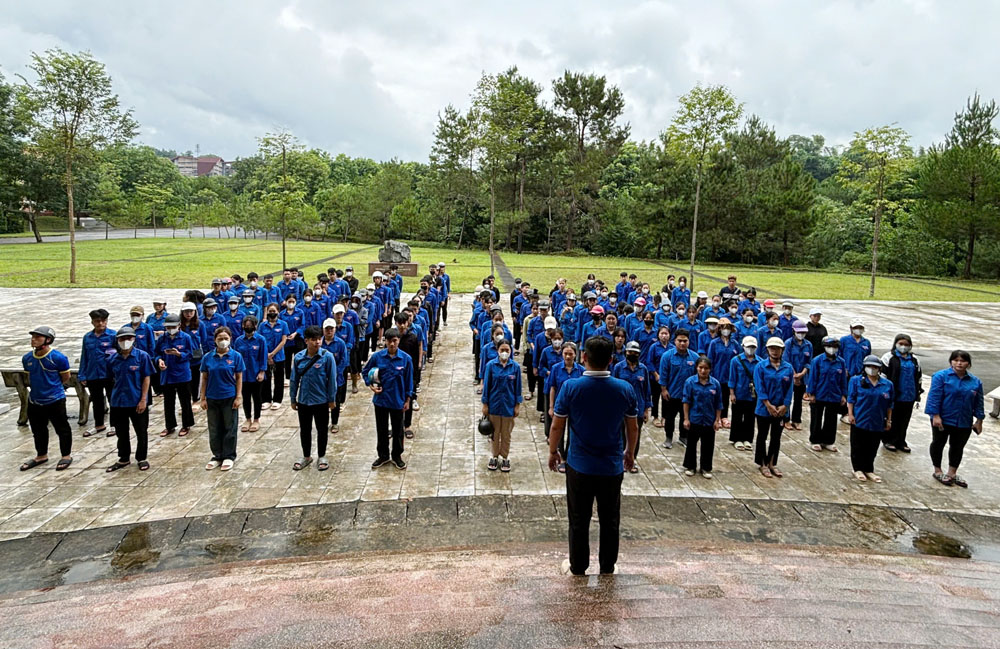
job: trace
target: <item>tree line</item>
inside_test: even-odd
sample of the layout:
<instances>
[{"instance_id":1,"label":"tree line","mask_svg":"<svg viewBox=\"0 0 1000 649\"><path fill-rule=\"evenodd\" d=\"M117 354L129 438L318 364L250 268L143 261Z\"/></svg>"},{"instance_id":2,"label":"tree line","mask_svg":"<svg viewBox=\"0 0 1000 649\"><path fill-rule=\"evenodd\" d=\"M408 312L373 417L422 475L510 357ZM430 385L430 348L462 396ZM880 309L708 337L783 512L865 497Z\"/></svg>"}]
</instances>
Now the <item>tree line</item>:
<instances>
[{"instance_id":1,"label":"tree line","mask_svg":"<svg viewBox=\"0 0 1000 649\"><path fill-rule=\"evenodd\" d=\"M72 217L81 210L121 227L166 227L182 233L206 226L249 236L278 232L293 237L375 242L395 236L453 246L656 258L708 262L820 267L863 271L880 273L1000 278L1000 138L994 125L998 106L975 95L967 100L938 144L914 151L907 132L892 123L858 130L848 147L828 146L822 135L780 137L761 116L754 115L724 86L697 86L681 97L676 115L653 141L635 141L624 118L625 96L603 76L569 71L551 82L551 101L543 100L543 86L514 68L480 77L464 110L450 104L440 110L428 161L374 160L306 148L293 134L284 131L260 136L255 154L235 160L230 177L183 178L163 152L133 143L139 126L131 112L121 106L105 67L89 54L53 50L33 55L28 77L0 78L0 205L6 222L21 230L43 209Z\"/></svg>"}]
</instances>

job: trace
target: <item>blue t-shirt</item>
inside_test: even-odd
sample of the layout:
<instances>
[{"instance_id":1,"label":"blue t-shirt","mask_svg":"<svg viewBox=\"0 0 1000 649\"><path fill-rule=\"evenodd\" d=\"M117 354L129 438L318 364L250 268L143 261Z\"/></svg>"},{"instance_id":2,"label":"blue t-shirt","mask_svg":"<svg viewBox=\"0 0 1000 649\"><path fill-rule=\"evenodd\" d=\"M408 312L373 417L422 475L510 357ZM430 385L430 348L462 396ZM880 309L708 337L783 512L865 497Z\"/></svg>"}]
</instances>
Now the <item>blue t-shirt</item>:
<instances>
[{"instance_id":1,"label":"blue t-shirt","mask_svg":"<svg viewBox=\"0 0 1000 649\"><path fill-rule=\"evenodd\" d=\"M62 383L61 373L70 371L69 361L65 355L50 347L49 351L41 357L35 355L34 350L25 354L22 358L22 366L29 374L30 387L29 401L39 405L47 405L65 399L65 389Z\"/></svg>"},{"instance_id":2,"label":"blue t-shirt","mask_svg":"<svg viewBox=\"0 0 1000 649\"><path fill-rule=\"evenodd\" d=\"M373 405L389 409L402 410L406 400L413 394L413 365L411 357L405 352L397 349L396 356L390 356L387 348L378 351L371 356L363 369L362 375L366 385L372 385L368 372L376 367L379 371L378 380L382 391L373 395Z\"/></svg>"},{"instance_id":3,"label":"blue t-shirt","mask_svg":"<svg viewBox=\"0 0 1000 649\"><path fill-rule=\"evenodd\" d=\"M786 408L790 405L793 392L793 376L794 372L791 365L786 361L782 360L778 368L774 368L769 359L758 362L754 372L754 384L756 388L758 397L755 414L764 417L770 416L763 402L767 400L772 406L777 407L784 405Z\"/></svg>"},{"instance_id":4,"label":"blue t-shirt","mask_svg":"<svg viewBox=\"0 0 1000 649\"><path fill-rule=\"evenodd\" d=\"M337 380L338 370L334 355L321 348L315 356L309 357L307 349L302 350L293 356L292 363L289 391L291 402L306 405L315 405L335 403L338 384ZM342 341L334 340L342 345Z\"/></svg>"},{"instance_id":5,"label":"blue t-shirt","mask_svg":"<svg viewBox=\"0 0 1000 649\"><path fill-rule=\"evenodd\" d=\"M847 402L854 405L855 425L861 429L871 431L884 431L888 410L893 407L894 399L894 392L892 384L888 379L880 376L877 384L873 386L866 376L855 376L850 379L847 398Z\"/></svg>"},{"instance_id":6,"label":"blue t-shirt","mask_svg":"<svg viewBox=\"0 0 1000 649\"><path fill-rule=\"evenodd\" d=\"M933 375L924 412L929 416L940 415L943 424L959 428L970 428L974 419L985 419L983 386L979 378L967 372L961 379L951 367L938 371Z\"/></svg>"},{"instance_id":7,"label":"blue t-shirt","mask_svg":"<svg viewBox=\"0 0 1000 649\"><path fill-rule=\"evenodd\" d=\"M174 336L164 333L158 338L155 346L154 357L157 361L162 360L167 368L161 371L161 384L168 385L186 383L191 380L191 368L190 364L194 342L189 334L179 330ZM165 354L167 349L176 349L180 355ZM193 399L198 395L192 395Z\"/></svg>"},{"instance_id":8,"label":"blue t-shirt","mask_svg":"<svg viewBox=\"0 0 1000 649\"><path fill-rule=\"evenodd\" d=\"M689 419L692 424L702 426L713 426L716 419L716 412L722 409L721 385L718 380L710 376L707 384L702 384L697 375L688 378L684 384L682 402L689 405Z\"/></svg>"},{"instance_id":9,"label":"blue t-shirt","mask_svg":"<svg viewBox=\"0 0 1000 649\"><path fill-rule=\"evenodd\" d=\"M244 334L232 340L232 348L242 356L245 366L244 383L258 383L258 373L267 371L267 360L268 348L265 339L259 334L255 332L249 338Z\"/></svg>"},{"instance_id":10,"label":"blue t-shirt","mask_svg":"<svg viewBox=\"0 0 1000 649\"><path fill-rule=\"evenodd\" d=\"M274 322L266 321L259 327L258 332L266 341L269 355L281 342L282 337L286 337L289 333L287 324L283 320L279 319ZM285 353L284 346L274 354L273 359L274 363L285 361Z\"/></svg>"},{"instance_id":11,"label":"blue t-shirt","mask_svg":"<svg viewBox=\"0 0 1000 649\"><path fill-rule=\"evenodd\" d=\"M848 373L844 360L838 356L831 358L825 353L816 357L811 361L810 370L807 374L807 381L806 392L814 396L817 401L825 402L838 403L846 396L848 384Z\"/></svg>"},{"instance_id":12,"label":"blue t-shirt","mask_svg":"<svg viewBox=\"0 0 1000 649\"><path fill-rule=\"evenodd\" d=\"M689 349L683 355L675 348L663 354L660 361L659 373L660 377L660 385L666 388L671 399L682 399L684 382L696 372L695 364L699 356Z\"/></svg>"},{"instance_id":13,"label":"blue t-shirt","mask_svg":"<svg viewBox=\"0 0 1000 649\"><path fill-rule=\"evenodd\" d=\"M230 348L225 354L219 355L217 351L205 355L201 362L201 372L207 374L206 387L206 398L215 400L232 399L236 397L236 373L244 373L246 366L243 357L236 351Z\"/></svg>"},{"instance_id":14,"label":"blue t-shirt","mask_svg":"<svg viewBox=\"0 0 1000 649\"><path fill-rule=\"evenodd\" d=\"M652 407L650 384L652 380L651 372L641 361L637 363L635 368L630 367L626 359L614 364L612 371L612 376L627 382L632 386L636 394L637 404L640 415L647 409Z\"/></svg>"},{"instance_id":15,"label":"blue t-shirt","mask_svg":"<svg viewBox=\"0 0 1000 649\"><path fill-rule=\"evenodd\" d=\"M133 348L127 358L120 353L116 353L109 358L108 365L114 381L110 403L112 407L134 408L145 395L141 389L144 378L153 374L154 370L151 358L146 352Z\"/></svg>"},{"instance_id":16,"label":"blue t-shirt","mask_svg":"<svg viewBox=\"0 0 1000 649\"><path fill-rule=\"evenodd\" d=\"M618 475L624 473L624 419L638 417L638 403L634 390L627 382L611 377L609 372L587 372L580 378L568 380L559 391L554 408L554 415L567 419L571 431L567 462L576 472L594 475Z\"/></svg>"},{"instance_id":17,"label":"blue t-shirt","mask_svg":"<svg viewBox=\"0 0 1000 649\"><path fill-rule=\"evenodd\" d=\"M483 388L481 401L489 406L489 414L504 417L514 417L514 406L522 402L521 368L518 363L508 360L507 364L503 366L497 358L486 365L483 375Z\"/></svg>"}]
</instances>

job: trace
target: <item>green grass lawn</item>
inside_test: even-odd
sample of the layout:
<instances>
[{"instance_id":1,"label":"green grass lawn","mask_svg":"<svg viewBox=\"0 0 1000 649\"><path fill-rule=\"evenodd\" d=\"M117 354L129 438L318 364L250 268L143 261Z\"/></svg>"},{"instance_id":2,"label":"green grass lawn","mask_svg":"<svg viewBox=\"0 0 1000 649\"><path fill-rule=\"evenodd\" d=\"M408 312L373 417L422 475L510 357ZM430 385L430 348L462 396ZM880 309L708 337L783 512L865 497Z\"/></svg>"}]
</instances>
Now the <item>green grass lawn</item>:
<instances>
[{"instance_id":1,"label":"green grass lawn","mask_svg":"<svg viewBox=\"0 0 1000 649\"><path fill-rule=\"evenodd\" d=\"M77 242L79 287L207 288L212 277L254 271L263 274L281 269L281 243L273 240L163 238ZM739 286L755 285L761 297L790 296L805 299L867 299L869 279L866 275L810 270L712 265L698 265L693 287L716 293L730 272L737 274ZM590 272L614 285L622 270L634 272L657 289L665 283L667 274L687 275L687 263L608 257L501 253L502 258L513 276L530 280L536 287L547 291L559 277L566 277L572 286L579 287ZM0 245L0 287L66 287L68 283L69 244L57 243ZM1000 284L993 282L964 282L948 279L878 277L875 298L891 300L977 301L1000 302ZM377 259L377 244L291 241L287 243L288 263L304 269L310 281L330 266L341 268L352 264L359 276L367 276L367 263ZM486 251L449 249L417 241L411 246L412 256L423 274L429 264L445 261L454 291L469 292L490 272L489 255ZM404 279L407 290L416 286L415 278Z\"/></svg>"}]
</instances>

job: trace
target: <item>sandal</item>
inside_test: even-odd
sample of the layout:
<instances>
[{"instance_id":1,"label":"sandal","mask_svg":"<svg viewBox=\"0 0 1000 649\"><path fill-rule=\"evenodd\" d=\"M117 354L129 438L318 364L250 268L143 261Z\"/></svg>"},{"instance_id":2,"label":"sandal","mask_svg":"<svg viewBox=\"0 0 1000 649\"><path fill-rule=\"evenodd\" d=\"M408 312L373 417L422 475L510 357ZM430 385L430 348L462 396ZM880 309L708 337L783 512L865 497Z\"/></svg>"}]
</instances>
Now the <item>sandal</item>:
<instances>
[{"instance_id":1,"label":"sandal","mask_svg":"<svg viewBox=\"0 0 1000 649\"><path fill-rule=\"evenodd\" d=\"M113 429L108 429L106 433L106 437L110 438L111 437L115 437L117 434L116 430L112 428Z\"/></svg>"},{"instance_id":2,"label":"sandal","mask_svg":"<svg viewBox=\"0 0 1000 649\"><path fill-rule=\"evenodd\" d=\"M106 472L109 473L114 472L129 466L130 462L123 463L119 462L115 462L112 466L107 467Z\"/></svg>"},{"instance_id":3,"label":"sandal","mask_svg":"<svg viewBox=\"0 0 1000 649\"><path fill-rule=\"evenodd\" d=\"M20 471L25 471L40 465L48 462L48 458L40 460L34 458L21 464Z\"/></svg>"},{"instance_id":4,"label":"sandal","mask_svg":"<svg viewBox=\"0 0 1000 649\"><path fill-rule=\"evenodd\" d=\"M188 435L190 431L190 429L185 427L186 428L181 428L178 433L178 437L184 437Z\"/></svg>"},{"instance_id":5,"label":"sandal","mask_svg":"<svg viewBox=\"0 0 1000 649\"><path fill-rule=\"evenodd\" d=\"M86 438L103 433L108 429L103 426L94 429L90 429L84 432L82 436Z\"/></svg>"},{"instance_id":6,"label":"sandal","mask_svg":"<svg viewBox=\"0 0 1000 649\"><path fill-rule=\"evenodd\" d=\"M934 479L947 486L951 486L953 483L952 477L947 475L943 473L934 473L933 475Z\"/></svg>"},{"instance_id":7,"label":"sandal","mask_svg":"<svg viewBox=\"0 0 1000 649\"><path fill-rule=\"evenodd\" d=\"M141 461L140 460L137 464L139 470L141 471L145 471L149 470L150 466L149 462L145 460Z\"/></svg>"},{"instance_id":8,"label":"sandal","mask_svg":"<svg viewBox=\"0 0 1000 649\"><path fill-rule=\"evenodd\" d=\"M56 466L56 471L63 471L67 469L72 463L72 458L64 458L59 460Z\"/></svg>"},{"instance_id":9,"label":"sandal","mask_svg":"<svg viewBox=\"0 0 1000 649\"><path fill-rule=\"evenodd\" d=\"M258 430L260 426L258 421L255 420L250 426L249 428L249 432L254 432Z\"/></svg>"},{"instance_id":10,"label":"sandal","mask_svg":"<svg viewBox=\"0 0 1000 649\"><path fill-rule=\"evenodd\" d=\"M866 475L867 479L873 482L874 483L880 483L882 482L882 478L876 474L872 473L867 473Z\"/></svg>"},{"instance_id":11,"label":"sandal","mask_svg":"<svg viewBox=\"0 0 1000 649\"><path fill-rule=\"evenodd\" d=\"M317 467L319 471L325 471L329 469L330 465L326 458L321 458L318 462Z\"/></svg>"},{"instance_id":12,"label":"sandal","mask_svg":"<svg viewBox=\"0 0 1000 649\"><path fill-rule=\"evenodd\" d=\"M898 450L896 446L891 444L884 444L884 449L887 451L891 452L895 452Z\"/></svg>"},{"instance_id":13,"label":"sandal","mask_svg":"<svg viewBox=\"0 0 1000 649\"><path fill-rule=\"evenodd\" d=\"M240 431L243 432L249 432L250 428L250 422L246 422L241 426Z\"/></svg>"},{"instance_id":14,"label":"sandal","mask_svg":"<svg viewBox=\"0 0 1000 649\"><path fill-rule=\"evenodd\" d=\"M773 477L771 472L769 468L766 466L761 466L759 470L760 470L760 472L764 477L769 478Z\"/></svg>"},{"instance_id":15,"label":"sandal","mask_svg":"<svg viewBox=\"0 0 1000 649\"><path fill-rule=\"evenodd\" d=\"M781 478L783 477L783 473L776 467L772 467L771 466L770 471L773 476L777 478Z\"/></svg>"},{"instance_id":16,"label":"sandal","mask_svg":"<svg viewBox=\"0 0 1000 649\"><path fill-rule=\"evenodd\" d=\"M311 457L309 458L304 458L300 461L295 462L293 465L293 470L300 471L310 465L313 461Z\"/></svg>"},{"instance_id":17,"label":"sandal","mask_svg":"<svg viewBox=\"0 0 1000 649\"><path fill-rule=\"evenodd\" d=\"M171 435L174 431L169 429L165 429L161 431L160 435L161 437L165 437Z\"/></svg>"},{"instance_id":18,"label":"sandal","mask_svg":"<svg viewBox=\"0 0 1000 649\"><path fill-rule=\"evenodd\" d=\"M867 476L861 471L856 471L855 470L854 475L857 480L862 482L867 481Z\"/></svg>"},{"instance_id":19,"label":"sandal","mask_svg":"<svg viewBox=\"0 0 1000 649\"><path fill-rule=\"evenodd\" d=\"M821 452L823 449L821 445L817 444L813 444L810 449L816 452Z\"/></svg>"},{"instance_id":20,"label":"sandal","mask_svg":"<svg viewBox=\"0 0 1000 649\"><path fill-rule=\"evenodd\" d=\"M637 465L633 465L633 466L629 471L629 473L635 474L639 473L639 468Z\"/></svg>"},{"instance_id":21,"label":"sandal","mask_svg":"<svg viewBox=\"0 0 1000 649\"><path fill-rule=\"evenodd\" d=\"M409 429L405 430L404 431L404 435L406 439L413 439L414 435L413 431Z\"/></svg>"},{"instance_id":22,"label":"sandal","mask_svg":"<svg viewBox=\"0 0 1000 649\"><path fill-rule=\"evenodd\" d=\"M962 488L968 488L968 483L963 479L957 475L951 476L951 483Z\"/></svg>"}]
</instances>

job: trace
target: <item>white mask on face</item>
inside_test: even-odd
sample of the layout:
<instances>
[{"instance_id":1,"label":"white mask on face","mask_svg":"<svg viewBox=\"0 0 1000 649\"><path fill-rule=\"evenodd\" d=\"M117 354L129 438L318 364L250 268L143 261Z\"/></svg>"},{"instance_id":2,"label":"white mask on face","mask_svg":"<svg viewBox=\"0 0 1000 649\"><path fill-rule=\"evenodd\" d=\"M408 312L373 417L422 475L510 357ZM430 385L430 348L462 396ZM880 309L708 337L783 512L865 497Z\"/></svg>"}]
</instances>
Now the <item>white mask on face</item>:
<instances>
[{"instance_id":1,"label":"white mask on face","mask_svg":"<svg viewBox=\"0 0 1000 649\"><path fill-rule=\"evenodd\" d=\"M670 308L670 305L668 304L664 304L663 303L662 308L665 312L669 312ZM679 315L683 315L683 313L682 312L678 312Z\"/></svg>"},{"instance_id":2,"label":"white mask on face","mask_svg":"<svg viewBox=\"0 0 1000 649\"><path fill-rule=\"evenodd\" d=\"M862 328L857 327L851 329L852 334L859 337L862 336L864 329Z\"/></svg>"},{"instance_id":3,"label":"white mask on face","mask_svg":"<svg viewBox=\"0 0 1000 649\"><path fill-rule=\"evenodd\" d=\"M503 341L503 336L501 335L497 335L499 336L495 336L494 339L495 344L498 344Z\"/></svg>"},{"instance_id":4,"label":"white mask on face","mask_svg":"<svg viewBox=\"0 0 1000 649\"><path fill-rule=\"evenodd\" d=\"M756 352L756 348L754 347L745 346L744 348L743 348L746 355L746 356L750 357L754 356Z\"/></svg>"},{"instance_id":5,"label":"white mask on face","mask_svg":"<svg viewBox=\"0 0 1000 649\"><path fill-rule=\"evenodd\" d=\"M305 303L308 304L311 302L312 298L311 296L305 296L304 299Z\"/></svg>"},{"instance_id":6,"label":"white mask on face","mask_svg":"<svg viewBox=\"0 0 1000 649\"><path fill-rule=\"evenodd\" d=\"M504 352L500 352L498 355L500 360L504 362L508 360L510 353L505 351Z\"/></svg>"},{"instance_id":7,"label":"white mask on face","mask_svg":"<svg viewBox=\"0 0 1000 649\"><path fill-rule=\"evenodd\" d=\"M793 335L795 336L796 340L800 341L804 340L806 334L802 332L798 332Z\"/></svg>"},{"instance_id":8,"label":"white mask on face","mask_svg":"<svg viewBox=\"0 0 1000 649\"><path fill-rule=\"evenodd\" d=\"M613 305L616 304L617 300L617 297L610 297L609 299L609 303Z\"/></svg>"},{"instance_id":9,"label":"white mask on face","mask_svg":"<svg viewBox=\"0 0 1000 649\"><path fill-rule=\"evenodd\" d=\"M134 340L121 340L119 343L120 348L124 351L127 351L131 349L134 343Z\"/></svg>"},{"instance_id":10,"label":"white mask on face","mask_svg":"<svg viewBox=\"0 0 1000 649\"><path fill-rule=\"evenodd\" d=\"M754 319L752 315L747 315L745 316L744 317L744 321L748 324L752 323Z\"/></svg>"},{"instance_id":11,"label":"white mask on face","mask_svg":"<svg viewBox=\"0 0 1000 649\"><path fill-rule=\"evenodd\" d=\"M552 344L553 348L558 350L562 347L563 343L564 342L560 339L555 339L557 340L553 340L551 344Z\"/></svg>"},{"instance_id":12,"label":"white mask on face","mask_svg":"<svg viewBox=\"0 0 1000 649\"><path fill-rule=\"evenodd\" d=\"M348 271L345 272L345 276L347 277L351 277L353 275L353 271L348 270Z\"/></svg>"},{"instance_id":13,"label":"white mask on face","mask_svg":"<svg viewBox=\"0 0 1000 649\"><path fill-rule=\"evenodd\" d=\"M870 376L877 376L880 372L880 368L871 366L865 366L865 372Z\"/></svg>"},{"instance_id":14,"label":"white mask on face","mask_svg":"<svg viewBox=\"0 0 1000 649\"><path fill-rule=\"evenodd\" d=\"M228 349L230 345L230 339L217 339L217 345L219 349L224 350Z\"/></svg>"},{"instance_id":15,"label":"white mask on face","mask_svg":"<svg viewBox=\"0 0 1000 649\"><path fill-rule=\"evenodd\" d=\"M727 338L732 334L731 330L727 327L720 330L720 334L722 337Z\"/></svg>"},{"instance_id":16,"label":"white mask on face","mask_svg":"<svg viewBox=\"0 0 1000 649\"><path fill-rule=\"evenodd\" d=\"M717 328L717 324L713 323L708 323L707 327L710 332L715 332Z\"/></svg>"},{"instance_id":17,"label":"white mask on face","mask_svg":"<svg viewBox=\"0 0 1000 649\"><path fill-rule=\"evenodd\" d=\"M253 297L251 296L246 296L243 298L245 303L248 304L252 303L253 299Z\"/></svg>"},{"instance_id":18,"label":"white mask on face","mask_svg":"<svg viewBox=\"0 0 1000 649\"><path fill-rule=\"evenodd\" d=\"M791 315L793 310L792 308L784 308L783 310L786 315Z\"/></svg>"},{"instance_id":19,"label":"white mask on face","mask_svg":"<svg viewBox=\"0 0 1000 649\"><path fill-rule=\"evenodd\" d=\"M905 354L909 353L911 349L910 345L903 344L899 344L895 347L900 353Z\"/></svg>"},{"instance_id":20,"label":"white mask on face","mask_svg":"<svg viewBox=\"0 0 1000 649\"><path fill-rule=\"evenodd\" d=\"M250 282L250 287L252 288L256 288L257 286L257 282L258 281L254 280Z\"/></svg>"},{"instance_id":21,"label":"white mask on face","mask_svg":"<svg viewBox=\"0 0 1000 649\"><path fill-rule=\"evenodd\" d=\"M730 314L731 314L735 315L737 312L737 307L730 307L728 310Z\"/></svg>"},{"instance_id":22,"label":"white mask on face","mask_svg":"<svg viewBox=\"0 0 1000 649\"><path fill-rule=\"evenodd\" d=\"M137 324L141 322L141 316L136 315L132 315L134 316L131 316L131 321L133 324Z\"/></svg>"},{"instance_id":23,"label":"white mask on face","mask_svg":"<svg viewBox=\"0 0 1000 649\"><path fill-rule=\"evenodd\" d=\"M825 347L824 349L827 354L831 356L835 356L838 351L838 347L834 347L830 346L832 347Z\"/></svg>"},{"instance_id":24,"label":"white mask on face","mask_svg":"<svg viewBox=\"0 0 1000 649\"><path fill-rule=\"evenodd\" d=\"M644 287L642 290L642 293L648 295L649 293L649 289L648 287Z\"/></svg>"},{"instance_id":25,"label":"white mask on face","mask_svg":"<svg viewBox=\"0 0 1000 649\"><path fill-rule=\"evenodd\" d=\"M721 305L721 303L717 301L713 301L712 306L713 304L713 308L718 309Z\"/></svg>"},{"instance_id":26,"label":"white mask on face","mask_svg":"<svg viewBox=\"0 0 1000 649\"><path fill-rule=\"evenodd\" d=\"M179 328L175 327L166 327L165 329L167 333L167 334L172 336L176 334Z\"/></svg>"}]
</instances>

